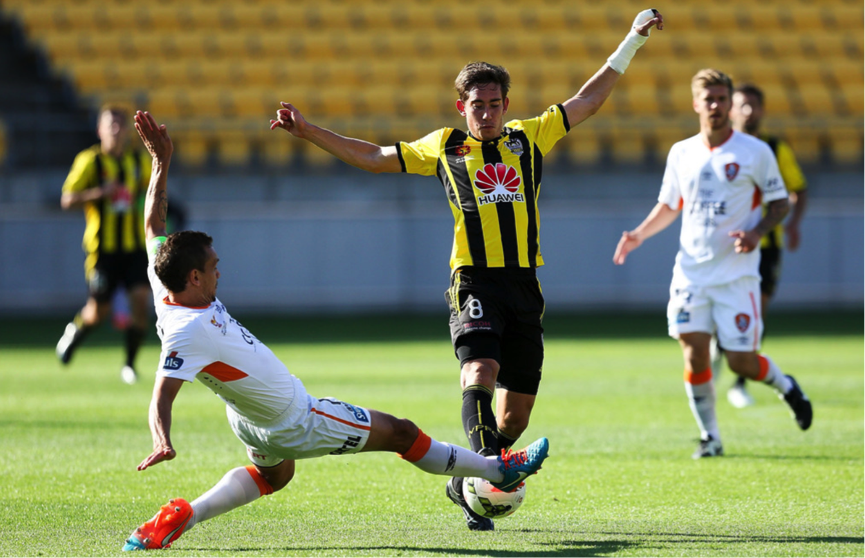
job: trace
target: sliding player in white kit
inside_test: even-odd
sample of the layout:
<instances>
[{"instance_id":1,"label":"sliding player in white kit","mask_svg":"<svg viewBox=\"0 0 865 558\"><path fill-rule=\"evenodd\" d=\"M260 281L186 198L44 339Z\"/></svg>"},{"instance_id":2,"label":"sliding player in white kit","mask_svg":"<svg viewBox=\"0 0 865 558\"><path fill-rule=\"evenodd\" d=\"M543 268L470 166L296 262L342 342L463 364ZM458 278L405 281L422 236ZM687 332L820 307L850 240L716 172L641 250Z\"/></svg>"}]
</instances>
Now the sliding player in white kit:
<instances>
[{"instance_id":1,"label":"sliding player in white kit","mask_svg":"<svg viewBox=\"0 0 865 558\"><path fill-rule=\"evenodd\" d=\"M149 259L148 275L153 289L162 351L149 414L154 451L137 467L140 471L177 456L170 439L172 404L183 383L199 379L225 402L229 423L236 436L246 445L251 465L230 470L214 487L191 503L179 498L171 500L151 519L132 533L122 550L164 549L194 525L284 488L294 475L295 460L368 451L393 451L425 472L442 475L483 477L502 490L514 491L525 477L538 471L548 452L548 439L541 438L523 450L486 458L469 450L433 440L410 421L329 398L315 399L272 352L230 315L217 297L218 258L206 233L187 231L165 236L167 174L173 147L164 125L159 126L148 112L135 114L135 127L153 158L153 170L145 204L145 228Z\"/></svg>"},{"instance_id":2,"label":"sliding player in white kit","mask_svg":"<svg viewBox=\"0 0 865 558\"><path fill-rule=\"evenodd\" d=\"M733 130L729 117L732 100L732 80L717 70L706 69L697 73L692 80L693 106L700 119L700 134L673 145L669 154L658 203L636 230L623 232L614 256L614 264L623 264L628 254L640 246L643 241L669 226L682 213L680 247L674 267L667 312L669 335L679 340L684 355L686 392L701 433L701 443L693 455L694 459L724 455L715 412L715 391L710 364L710 341L716 331L721 346L727 351L729 368L737 374L772 386L789 405L800 428L806 430L813 420L811 403L791 376L786 376L770 358L759 354L763 325L760 304L759 247L762 236L781 222L788 210L787 193L771 148L759 139ZM761 219L761 201L768 203L766 216Z\"/></svg>"}]
</instances>

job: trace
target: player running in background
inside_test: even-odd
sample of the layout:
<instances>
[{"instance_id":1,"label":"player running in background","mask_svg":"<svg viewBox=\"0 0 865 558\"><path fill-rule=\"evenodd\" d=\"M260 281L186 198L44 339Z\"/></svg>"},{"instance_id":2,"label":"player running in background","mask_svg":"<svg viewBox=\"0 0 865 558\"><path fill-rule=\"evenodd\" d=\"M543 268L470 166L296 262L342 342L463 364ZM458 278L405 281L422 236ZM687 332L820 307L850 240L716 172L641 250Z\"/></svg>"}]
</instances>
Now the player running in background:
<instances>
[{"instance_id":1,"label":"player running in background","mask_svg":"<svg viewBox=\"0 0 865 558\"><path fill-rule=\"evenodd\" d=\"M792 409L797 423L802 430L809 429L812 419L812 406L793 377L785 375L769 357L758 354L763 326L759 300L759 244L762 237L780 223L789 209L788 196L774 156L768 145L757 138L733 130L729 117L733 91L731 78L717 70L705 69L697 73L692 80L693 106L700 120L700 133L675 144L670 151L657 205L637 228L623 233L614 255L614 264L624 264L627 256L647 239L669 226L682 213L680 249L675 262L667 312L669 335L679 340L684 356L686 393L701 434L700 446L693 455L694 459L724 455L715 412L715 389L710 366L710 344L714 332L725 349L729 367L737 374L772 386ZM761 200L768 204L766 214L761 218Z\"/></svg>"},{"instance_id":2,"label":"player running in background","mask_svg":"<svg viewBox=\"0 0 865 558\"><path fill-rule=\"evenodd\" d=\"M538 117L525 120L505 120L509 102L510 77L506 69L483 62L468 63L456 77L456 110L466 119L467 131L443 127L412 143L400 142L393 146L381 146L342 136L309 123L293 105L284 102L271 124L312 143L355 167L372 172L403 172L438 177L443 184L455 221L451 268L451 284L445 296L451 310L450 327L455 354L461 365L462 422L472 450L494 455L512 446L527 428L540 383L543 361L543 326L544 301L535 270L544 263L539 248L539 215L537 201L541 184L543 158L568 131L598 111L653 27L663 28L663 16L653 9L639 13L630 31L617 50L574 97L551 107ZM447 496L463 509L469 530L494 530L493 522L472 512L462 495L462 480L457 474L447 485ZM494 392L497 400L495 413L492 406Z\"/></svg>"},{"instance_id":3,"label":"player running in background","mask_svg":"<svg viewBox=\"0 0 865 558\"><path fill-rule=\"evenodd\" d=\"M760 128L764 112L764 95L761 89L752 84L743 84L735 87L730 115L734 129L758 137L769 145L776 157L781 175L789 194L789 201L791 205L791 214L785 225L778 225L763 237L761 244L760 274L761 278L761 306L764 319L771 298L774 296L781 273L782 261L782 251L785 246L784 238L786 235L786 248L794 252L800 244L800 224L805 211L807 200L807 182L788 143L776 136L760 132ZM753 399L745 387L746 379L740 375L727 392L728 401L738 409L754 404ZM718 351L719 358L723 352Z\"/></svg>"},{"instance_id":4,"label":"player running in background","mask_svg":"<svg viewBox=\"0 0 865 558\"><path fill-rule=\"evenodd\" d=\"M135 359L146 334L150 292L146 275L147 261L142 221L142 205L146 186L150 178L150 162L147 155L129 146L129 119L126 110L112 105L101 108L97 130L101 142L79 153L65 182L61 199L63 209L83 207L86 220L83 247L87 255L85 262L85 276L89 291L87 302L68 325L56 348L57 356L63 364L68 364L76 348L91 331L111 316L112 298L119 287L124 286L128 294L131 318L125 329L125 343L126 361L121 370L121 378L128 384L136 383Z\"/></svg>"},{"instance_id":5,"label":"player running in background","mask_svg":"<svg viewBox=\"0 0 865 558\"><path fill-rule=\"evenodd\" d=\"M500 490L510 491L539 469L548 452L547 438L541 438L523 450L487 458L467 449L434 441L410 421L329 398L315 399L266 346L232 317L216 296L219 260L208 234L186 230L166 237L167 176L174 147L164 125L159 126L149 113L137 112L134 125L153 158L152 176L146 199L145 224L149 262L147 270L154 295L162 351L149 414L154 451L137 466L142 470L177 456L170 437L173 402L183 383L198 379L225 401L229 423L236 436L245 444L252 465L231 470L212 488L190 504L180 498L169 501L154 517L132 533L122 550L164 549L194 525L281 489L295 476L295 460L370 451L392 451L427 473L445 475L462 475L485 478Z\"/></svg>"}]
</instances>

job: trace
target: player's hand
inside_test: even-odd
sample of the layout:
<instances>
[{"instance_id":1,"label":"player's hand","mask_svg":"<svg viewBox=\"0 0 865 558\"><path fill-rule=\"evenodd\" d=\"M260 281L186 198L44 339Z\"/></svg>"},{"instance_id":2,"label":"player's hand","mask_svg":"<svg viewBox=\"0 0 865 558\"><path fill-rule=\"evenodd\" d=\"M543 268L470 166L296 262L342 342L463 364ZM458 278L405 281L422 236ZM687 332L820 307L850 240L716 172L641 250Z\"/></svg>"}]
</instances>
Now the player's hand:
<instances>
[{"instance_id":1,"label":"player's hand","mask_svg":"<svg viewBox=\"0 0 865 558\"><path fill-rule=\"evenodd\" d=\"M138 465L137 470L142 471L151 466L166 461L170 461L176 457L176 451L170 447L164 447L156 449Z\"/></svg>"},{"instance_id":2,"label":"player's hand","mask_svg":"<svg viewBox=\"0 0 865 558\"><path fill-rule=\"evenodd\" d=\"M736 253L748 253L753 251L759 246L761 239L760 235L752 231L733 230L729 234L729 236L735 238L734 247Z\"/></svg>"},{"instance_id":3,"label":"player's hand","mask_svg":"<svg viewBox=\"0 0 865 558\"><path fill-rule=\"evenodd\" d=\"M642 244L642 240L641 236L631 231L624 231L616 248L613 259L614 264L621 265L625 263L627 255L638 248Z\"/></svg>"},{"instance_id":4,"label":"player's hand","mask_svg":"<svg viewBox=\"0 0 865 558\"><path fill-rule=\"evenodd\" d=\"M791 222L785 227L786 241L786 248L790 251L796 251L800 244L800 232L798 224Z\"/></svg>"},{"instance_id":5,"label":"player's hand","mask_svg":"<svg viewBox=\"0 0 865 558\"><path fill-rule=\"evenodd\" d=\"M651 9L640 13L635 20L633 28L639 34L643 36L649 36L652 27L656 27L660 32L664 27L663 15L655 9ZM650 16L651 14L653 16L647 20L645 18ZM652 14L646 13L648 12L652 12Z\"/></svg>"},{"instance_id":6,"label":"player's hand","mask_svg":"<svg viewBox=\"0 0 865 558\"><path fill-rule=\"evenodd\" d=\"M271 131L278 127L284 129L296 137L303 138L307 123L299 110L289 103L281 102L282 109L277 110L277 120L270 119Z\"/></svg>"},{"instance_id":7,"label":"player's hand","mask_svg":"<svg viewBox=\"0 0 865 558\"><path fill-rule=\"evenodd\" d=\"M134 117L134 126L146 148L154 160L161 163L165 163L169 162L173 152L173 142L169 136L165 125L158 125L152 115L146 111L137 111Z\"/></svg>"}]
</instances>

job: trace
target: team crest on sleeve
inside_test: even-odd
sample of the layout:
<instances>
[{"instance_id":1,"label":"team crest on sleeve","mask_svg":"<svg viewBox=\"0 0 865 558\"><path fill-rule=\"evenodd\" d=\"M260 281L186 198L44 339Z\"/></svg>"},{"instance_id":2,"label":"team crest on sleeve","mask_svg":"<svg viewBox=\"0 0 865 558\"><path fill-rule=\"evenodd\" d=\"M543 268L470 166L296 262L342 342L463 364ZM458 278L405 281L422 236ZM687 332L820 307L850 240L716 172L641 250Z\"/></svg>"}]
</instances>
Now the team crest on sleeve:
<instances>
[{"instance_id":1,"label":"team crest on sleeve","mask_svg":"<svg viewBox=\"0 0 865 558\"><path fill-rule=\"evenodd\" d=\"M490 162L476 172L474 186L484 194L478 198L478 205L481 206L490 203L504 203L525 202L524 194L518 192L522 181L516 169L503 163L490 164Z\"/></svg>"},{"instance_id":2,"label":"team crest on sleeve","mask_svg":"<svg viewBox=\"0 0 865 558\"><path fill-rule=\"evenodd\" d=\"M183 366L184 359L178 357L178 351L173 351L166 357L163 366L164 369L169 370L178 370Z\"/></svg>"},{"instance_id":3,"label":"team crest on sleeve","mask_svg":"<svg viewBox=\"0 0 865 558\"><path fill-rule=\"evenodd\" d=\"M735 316L735 324L738 330L743 333L747 331L750 325L750 316L744 313L740 313Z\"/></svg>"},{"instance_id":4,"label":"team crest on sleeve","mask_svg":"<svg viewBox=\"0 0 865 558\"><path fill-rule=\"evenodd\" d=\"M725 174L728 181L733 181L739 173L740 167L738 163L733 162L725 164Z\"/></svg>"}]
</instances>

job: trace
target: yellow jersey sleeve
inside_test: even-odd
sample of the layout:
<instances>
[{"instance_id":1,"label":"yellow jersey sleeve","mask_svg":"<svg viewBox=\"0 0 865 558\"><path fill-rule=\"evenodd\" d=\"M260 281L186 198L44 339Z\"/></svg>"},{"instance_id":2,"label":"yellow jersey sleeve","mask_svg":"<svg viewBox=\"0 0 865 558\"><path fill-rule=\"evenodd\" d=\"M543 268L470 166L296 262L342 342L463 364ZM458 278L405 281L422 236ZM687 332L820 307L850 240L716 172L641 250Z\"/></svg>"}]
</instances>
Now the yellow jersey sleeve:
<instances>
[{"instance_id":1,"label":"yellow jersey sleeve","mask_svg":"<svg viewBox=\"0 0 865 558\"><path fill-rule=\"evenodd\" d=\"M546 155L558 141L566 135L570 128L566 112L561 104L550 106L544 113L535 118L521 121L525 132L528 137L539 149L542 155Z\"/></svg>"},{"instance_id":2,"label":"yellow jersey sleeve","mask_svg":"<svg viewBox=\"0 0 865 558\"><path fill-rule=\"evenodd\" d=\"M797 162L792 149L787 142L780 140L777 146L776 156L782 178L788 191L793 192L797 192L803 190L807 187L807 182L801 169Z\"/></svg>"},{"instance_id":3,"label":"yellow jersey sleeve","mask_svg":"<svg viewBox=\"0 0 865 558\"><path fill-rule=\"evenodd\" d=\"M439 158L442 154L442 141L449 128L441 128L413 142L398 142L396 146L403 172L427 176L436 175Z\"/></svg>"},{"instance_id":4,"label":"yellow jersey sleeve","mask_svg":"<svg viewBox=\"0 0 865 558\"><path fill-rule=\"evenodd\" d=\"M80 192L91 186L96 185L98 181L95 176L95 157L99 155L94 149L88 149L79 153L76 157L65 181L62 190L63 194Z\"/></svg>"}]
</instances>

